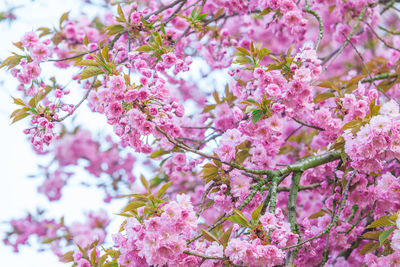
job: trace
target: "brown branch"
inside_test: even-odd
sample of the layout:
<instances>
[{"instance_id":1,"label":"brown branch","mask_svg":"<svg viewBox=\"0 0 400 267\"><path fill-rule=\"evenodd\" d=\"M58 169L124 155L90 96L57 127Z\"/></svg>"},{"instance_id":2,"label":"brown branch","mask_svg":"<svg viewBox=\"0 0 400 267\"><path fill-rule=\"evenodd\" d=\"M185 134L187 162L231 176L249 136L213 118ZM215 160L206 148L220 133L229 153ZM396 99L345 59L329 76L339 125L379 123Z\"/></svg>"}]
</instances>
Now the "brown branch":
<instances>
[{"instance_id":1,"label":"brown branch","mask_svg":"<svg viewBox=\"0 0 400 267\"><path fill-rule=\"evenodd\" d=\"M400 52L400 49L396 48L389 44L381 37L377 34L370 24L364 21L364 23L368 26L371 31L378 39L379 40L387 47L397 51Z\"/></svg>"},{"instance_id":2,"label":"brown branch","mask_svg":"<svg viewBox=\"0 0 400 267\"><path fill-rule=\"evenodd\" d=\"M291 117L293 120L302 125L308 127L321 131L325 131L326 130L317 126L312 125L299 120L300 119L294 118L296 117Z\"/></svg>"},{"instance_id":3,"label":"brown branch","mask_svg":"<svg viewBox=\"0 0 400 267\"><path fill-rule=\"evenodd\" d=\"M349 43L355 51L359 58L360 58L362 65L366 71L372 83L386 98L390 100L391 98L391 97L387 95L385 91L384 91L376 85L375 81L374 81L372 76L368 68L365 63L364 59L362 55L358 50L355 45L350 41L352 40L348 40L349 42Z\"/></svg>"},{"instance_id":4,"label":"brown branch","mask_svg":"<svg viewBox=\"0 0 400 267\"><path fill-rule=\"evenodd\" d=\"M213 256L209 256L201 254L194 252L188 251L184 251L182 252L188 255L191 255L199 257L205 259L222 260L222 261L229 260L229 258L223 257Z\"/></svg>"},{"instance_id":5,"label":"brown branch","mask_svg":"<svg viewBox=\"0 0 400 267\"><path fill-rule=\"evenodd\" d=\"M330 59L326 61L327 63L323 70L326 71L330 65L344 49L347 45L353 36L357 27L359 27L361 21L368 6L366 6L361 12L358 18L356 25L353 26L351 31L347 37L345 41L338 49L334 51L333 55L329 57Z\"/></svg>"},{"instance_id":6,"label":"brown branch","mask_svg":"<svg viewBox=\"0 0 400 267\"><path fill-rule=\"evenodd\" d=\"M58 62L65 61L77 58L96 52L100 49L104 48L104 45L96 49L78 54L73 56L60 59L49 59L46 61L51 62ZM109 44L108 42L109 49L111 49L113 48L115 43L126 31L125 31L118 33L110 42Z\"/></svg>"},{"instance_id":7,"label":"brown branch","mask_svg":"<svg viewBox=\"0 0 400 267\"><path fill-rule=\"evenodd\" d=\"M173 7L179 3L183 1L186 2L186 0L177 0L168 5L162 7L156 11L152 13L151 13L145 17L143 18L146 20L150 18L151 16L156 15L157 15L168 9Z\"/></svg>"},{"instance_id":8,"label":"brown branch","mask_svg":"<svg viewBox=\"0 0 400 267\"><path fill-rule=\"evenodd\" d=\"M64 120L73 114L85 100L86 100L94 86L94 85L97 80L96 78L95 78L91 85L87 90L87 91L82 99L74 106L74 110L73 113L70 113L58 119L53 119L53 121L58 122L60 122Z\"/></svg>"}]
</instances>

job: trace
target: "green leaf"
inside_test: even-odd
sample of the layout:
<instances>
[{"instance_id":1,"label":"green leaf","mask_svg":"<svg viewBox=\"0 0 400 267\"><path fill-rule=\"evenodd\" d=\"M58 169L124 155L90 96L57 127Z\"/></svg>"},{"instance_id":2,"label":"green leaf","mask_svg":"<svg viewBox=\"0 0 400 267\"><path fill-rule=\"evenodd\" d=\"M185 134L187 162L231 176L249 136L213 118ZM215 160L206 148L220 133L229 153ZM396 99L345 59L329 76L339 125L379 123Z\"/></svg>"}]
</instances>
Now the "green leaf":
<instances>
[{"instance_id":1,"label":"green leaf","mask_svg":"<svg viewBox=\"0 0 400 267\"><path fill-rule=\"evenodd\" d=\"M126 212L130 211L135 210L138 208L142 207L146 205L146 202L142 201L133 201L131 202L124 208L123 213Z\"/></svg>"},{"instance_id":2,"label":"green leaf","mask_svg":"<svg viewBox=\"0 0 400 267\"><path fill-rule=\"evenodd\" d=\"M118 6L117 10L118 14L123 21L126 22L126 18L125 17L122 9L119 3L118 2Z\"/></svg>"},{"instance_id":3,"label":"green leaf","mask_svg":"<svg viewBox=\"0 0 400 267\"><path fill-rule=\"evenodd\" d=\"M320 211L315 213L309 216L308 219L313 219L325 216L326 214L326 212L322 210Z\"/></svg>"},{"instance_id":4,"label":"green leaf","mask_svg":"<svg viewBox=\"0 0 400 267\"><path fill-rule=\"evenodd\" d=\"M28 112L22 111L20 112L18 112L14 117L12 121L12 124L30 115Z\"/></svg>"},{"instance_id":5,"label":"green leaf","mask_svg":"<svg viewBox=\"0 0 400 267\"><path fill-rule=\"evenodd\" d=\"M91 263L94 267L95 266L96 260L96 248L93 248L90 256Z\"/></svg>"},{"instance_id":6,"label":"green leaf","mask_svg":"<svg viewBox=\"0 0 400 267\"><path fill-rule=\"evenodd\" d=\"M372 232L367 232L361 235L364 237L368 239L379 240L379 235L380 237L381 232L371 231Z\"/></svg>"},{"instance_id":7,"label":"green leaf","mask_svg":"<svg viewBox=\"0 0 400 267\"><path fill-rule=\"evenodd\" d=\"M241 104L248 104L255 105L259 107L260 107L260 103L253 99L249 98L250 99L247 99L241 102Z\"/></svg>"},{"instance_id":8,"label":"green leaf","mask_svg":"<svg viewBox=\"0 0 400 267\"><path fill-rule=\"evenodd\" d=\"M253 111L252 114L252 120L253 124L255 124L260 120L262 115L263 115L262 111L259 109L257 109Z\"/></svg>"},{"instance_id":9,"label":"green leaf","mask_svg":"<svg viewBox=\"0 0 400 267\"><path fill-rule=\"evenodd\" d=\"M227 245L233 229L233 226L231 226L222 234L221 238L221 242L224 247L224 249Z\"/></svg>"},{"instance_id":10,"label":"green leaf","mask_svg":"<svg viewBox=\"0 0 400 267\"><path fill-rule=\"evenodd\" d=\"M203 14L199 14L196 19L197 20L199 21L205 18L208 14L209 13L205 13Z\"/></svg>"},{"instance_id":11,"label":"green leaf","mask_svg":"<svg viewBox=\"0 0 400 267\"><path fill-rule=\"evenodd\" d=\"M379 235L379 239L380 245L382 245L386 239L390 236L393 231L397 229L395 228L391 228L389 229L384 231Z\"/></svg>"},{"instance_id":12,"label":"green leaf","mask_svg":"<svg viewBox=\"0 0 400 267\"><path fill-rule=\"evenodd\" d=\"M257 224L259 219L261 215L262 205L263 207L263 202L261 202L259 206L252 212L251 216L254 223Z\"/></svg>"},{"instance_id":13,"label":"green leaf","mask_svg":"<svg viewBox=\"0 0 400 267\"><path fill-rule=\"evenodd\" d=\"M251 224L250 223L240 210L234 210L234 213L236 213L232 216L237 216L242 223L241 225L240 223L240 225L248 227L251 227Z\"/></svg>"},{"instance_id":14,"label":"green leaf","mask_svg":"<svg viewBox=\"0 0 400 267\"><path fill-rule=\"evenodd\" d=\"M10 56L4 60L0 66L1 69L6 66L9 68L7 68L8 70L18 65L20 62L22 58L21 56Z\"/></svg>"},{"instance_id":15,"label":"green leaf","mask_svg":"<svg viewBox=\"0 0 400 267\"><path fill-rule=\"evenodd\" d=\"M65 253L62 258L63 260L63 262L70 262L74 261L73 255L74 253L74 251L70 251L66 253Z\"/></svg>"},{"instance_id":16,"label":"green leaf","mask_svg":"<svg viewBox=\"0 0 400 267\"><path fill-rule=\"evenodd\" d=\"M348 81L345 87L345 88L349 88L353 86L353 85L357 85L359 81L365 77L367 75L361 75L357 76Z\"/></svg>"},{"instance_id":17,"label":"green leaf","mask_svg":"<svg viewBox=\"0 0 400 267\"><path fill-rule=\"evenodd\" d=\"M380 244L376 242L371 242L373 243L369 243L362 247L360 251L360 254L363 255L367 254L367 253L372 251L380 247Z\"/></svg>"},{"instance_id":18,"label":"green leaf","mask_svg":"<svg viewBox=\"0 0 400 267\"><path fill-rule=\"evenodd\" d=\"M39 34L39 37L42 37L51 33L51 30L49 28L43 27L38 28L37 30L42 32L43 33Z\"/></svg>"},{"instance_id":19,"label":"green leaf","mask_svg":"<svg viewBox=\"0 0 400 267\"><path fill-rule=\"evenodd\" d=\"M272 51L266 48L263 48L259 51L258 56L259 60L261 60Z\"/></svg>"},{"instance_id":20,"label":"green leaf","mask_svg":"<svg viewBox=\"0 0 400 267\"><path fill-rule=\"evenodd\" d=\"M59 25L61 29L61 27L63 22L67 20L68 20L68 18L70 11L63 13L61 17L60 16Z\"/></svg>"},{"instance_id":21,"label":"green leaf","mask_svg":"<svg viewBox=\"0 0 400 267\"><path fill-rule=\"evenodd\" d=\"M91 77L97 76L101 74L105 74L103 73L105 72L98 67L93 66L89 66L84 69L79 76L80 76L81 80L87 79Z\"/></svg>"},{"instance_id":22,"label":"green leaf","mask_svg":"<svg viewBox=\"0 0 400 267\"><path fill-rule=\"evenodd\" d=\"M259 15L259 16L263 16L271 12L273 10L271 8L267 8L263 10Z\"/></svg>"},{"instance_id":23,"label":"green leaf","mask_svg":"<svg viewBox=\"0 0 400 267\"><path fill-rule=\"evenodd\" d=\"M109 50L108 45L105 45L102 50L101 53L106 62L107 62L111 61L109 59Z\"/></svg>"},{"instance_id":24,"label":"green leaf","mask_svg":"<svg viewBox=\"0 0 400 267\"><path fill-rule=\"evenodd\" d=\"M248 149L244 150L241 150L237 152L235 161L240 164L244 164L243 163L249 156L251 156L251 155L248 150Z\"/></svg>"},{"instance_id":25,"label":"green leaf","mask_svg":"<svg viewBox=\"0 0 400 267\"><path fill-rule=\"evenodd\" d=\"M93 66L98 67L99 65L99 63L93 60L87 59L83 60L82 60L76 63L75 65L80 66Z\"/></svg>"},{"instance_id":26,"label":"green leaf","mask_svg":"<svg viewBox=\"0 0 400 267\"><path fill-rule=\"evenodd\" d=\"M157 197L160 198L161 198L170 186L172 183L172 181L170 181L168 182L161 187L157 194Z\"/></svg>"},{"instance_id":27,"label":"green leaf","mask_svg":"<svg viewBox=\"0 0 400 267\"><path fill-rule=\"evenodd\" d=\"M101 266L104 267L118 267L118 264L114 262L108 262L103 265Z\"/></svg>"},{"instance_id":28,"label":"green leaf","mask_svg":"<svg viewBox=\"0 0 400 267\"><path fill-rule=\"evenodd\" d=\"M248 56L251 56L248 50L242 47L236 46L235 48L242 53Z\"/></svg>"},{"instance_id":29,"label":"green leaf","mask_svg":"<svg viewBox=\"0 0 400 267\"><path fill-rule=\"evenodd\" d=\"M358 120L355 120L351 121L345 124L342 128L342 130L351 129L355 127L360 126L361 122Z\"/></svg>"},{"instance_id":30,"label":"green leaf","mask_svg":"<svg viewBox=\"0 0 400 267\"><path fill-rule=\"evenodd\" d=\"M153 48L148 45L143 45L141 46L136 49L136 51L143 52L153 51Z\"/></svg>"},{"instance_id":31,"label":"green leaf","mask_svg":"<svg viewBox=\"0 0 400 267\"><path fill-rule=\"evenodd\" d=\"M314 98L314 102L317 103L319 103L325 100L336 96L331 92L325 92L327 93L323 93L318 95Z\"/></svg>"},{"instance_id":32,"label":"green leaf","mask_svg":"<svg viewBox=\"0 0 400 267\"><path fill-rule=\"evenodd\" d=\"M107 32L107 36L110 36L123 31L124 29L124 27L122 25L118 24L114 24L109 26L104 30Z\"/></svg>"},{"instance_id":33,"label":"green leaf","mask_svg":"<svg viewBox=\"0 0 400 267\"><path fill-rule=\"evenodd\" d=\"M108 256L109 255L105 254L99 258L98 265L96 266L101 267L102 267L104 263Z\"/></svg>"},{"instance_id":34,"label":"green leaf","mask_svg":"<svg viewBox=\"0 0 400 267\"><path fill-rule=\"evenodd\" d=\"M160 149L162 150L154 151L150 156L150 158L157 158L162 156L166 154L169 154L170 152L171 151L167 151Z\"/></svg>"},{"instance_id":35,"label":"green leaf","mask_svg":"<svg viewBox=\"0 0 400 267\"><path fill-rule=\"evenodd\" d=\"M14 102L14 104L21 105L22 106L26 106L26 104L22 101L24 100L20 100L22 99L12 97Z\"/></svg>"},{"instance_id":36,"label":"green leaf","mask_svg":"<svg viewBox=\"0 0 400 267\"><path fill-rule=\"evenodd\" d=\"M219 8L215 14L214 13L214 18L217 18L223 14L224 10L224 8L220 8L220 10Z\"/></svg>"},{"instance_id":37,"label":"green leaf","mask_svg":"<svg viewBox=\"0 0 400 267\"><path fill-rule=\"evenodd\" d=\"M150 189L149 185L147 181L143 175L141 175L140 178L143 185L146 189L148 192L149 193L150 193Z\"/></svg>"},{"instance_id":38,"label":"green leaf","mask_svg":"<svg viewBox=\"0 0 400 267\"><path fill-rule=\"evenodd\" d=\"M340 91L333 83L329 81L324 81L326 82L323 82L317 85L318 86L320 87L332 89L338 92Z\"/></svg>"},{"instance_id":39,"label":"green leaf","mask_svg":"<svg viewBox=\"0 0 400 267\"><path fill-rule=\"evenodd\" d=\"M161 23L160 25L160 29L163 34L165 35L166 34L165 29L164 23Z\"/></svg>"},{"instance_id":40,"label":"green leaf","mask_svg":"<svg viewBox=\"0 0 400 267\"><path fill-rule=\"evenodd\" d=\"M208 163L203 166L203 179L206 179L206 181L211 181L214 177L218 175L218 168L214 165L210 163Z\"/></svg>"},{"instance_id":41,"label":"green leaf","mask_svg":"<svg viewBox=\"0 0 400 267\"><path fill-rule=\"evenodd\" d=\"M244 65L248 64L252 64L252 60L248 57L243 55L238 55L235 59L233 63L243 64Z\"/></svg>"},{"instance_id":42,"label":"green leaf","mask_svg":"<svg viewBox=\"0 0 400 267\"><path fill-rule=\"evenodd\" d=\"M206 105L203 110L202 113L207 113L212 110L215 109L216 105L217 104L212 104L210 105Z\"/></svg>"},{"instance_id":43,"label":"green leaf","mask_svg":"<svg viewBox=\"0 0 400 267\"><path fill-rule=\"evenodd\" d=\"M196 17L197 11L197 7L195 7L192 11L190 15L190 18L194 19Z\"/></svg>"},{"instance_id":44,"label":"green leaf","mask_svg":"<svg viewBox=\"0 0 400 267\"><path fill-rule=\"evenodd\" d=\"M205 239L212 242L215 241L219 243L220 243L220 240L213 234L205 229L200 229L201 232Z\"/></svg>"},{"instance_id":45,"label":"green leaf","mask_svg":"<svg viewBox=\"0 0 400 267\"><path fill-rule=\"evenodd\" d=\"M368 224L367 229L371 228L382 227L391 226L395 226L395 223L391 220L389 216L383 216L378 219L374 221L369 225Z\"/></svg>"}]
</instances>

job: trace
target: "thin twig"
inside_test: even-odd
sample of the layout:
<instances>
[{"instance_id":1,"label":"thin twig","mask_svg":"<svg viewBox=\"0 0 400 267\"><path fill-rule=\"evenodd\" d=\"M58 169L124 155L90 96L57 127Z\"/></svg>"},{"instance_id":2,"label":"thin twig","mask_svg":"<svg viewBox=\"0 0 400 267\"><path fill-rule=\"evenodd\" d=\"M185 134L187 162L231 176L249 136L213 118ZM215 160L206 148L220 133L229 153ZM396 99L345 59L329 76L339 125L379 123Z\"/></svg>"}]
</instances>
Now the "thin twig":
<instances>
[{"instance_id":1,"label":"thin twig","mask_svg":"<svg viewBox=\"0 0 400 267\"><path fill-rule=\"evenodd\" d=\"M291 137L299 130L304 126L302 125L301 125L295 129L285 138L285 142L287 142L290 138Z\"/></svg>"},{"instance_id":2,"label":"thin twig","mask_svg":"<svg viewBox=\"0 0 400 267\"><path fill-rule=\"evenodd\" d=\"M378 39L379 40L387 47L397 51L400 52L400 49L396 48L389 44L381 37L377 34L370 24L364 21L364 23L368 26L371 31Z\"/></svg>"},{"instance_id":3,"label":"thin twig","mask_svg":"<svg viewBox=\"0 0 400 267\"><path fill-rule=\"evenodd\" d=\"M47 62L58 62L65 61L77 58L96 52L104 47L104 45L102 46L97 48L93 50L81 53L73 56L60 59L48 59ZM113 48L116 41L125 33L127 33L124 31L119 33L108 43L109 49L111 49Z\"/></svg>"},{"instance_id":4,"label":"thin twig","mask_svg":"<svg viewBox=\"0 0 400 267\"><path fill-rule=\"evenodd\" d=\"M74 109L72 113L67 114L64 116L58 119L53 119L53 121L58 122L60 122L64 120L73 114L85 100L86 100L94 86L94 85L97 80L96 78L95 78L91 85L88 89L84 96L74 107Z\"/></svg>"},{"instance_id":5,"label":"thin twig","mask_svg":"<svg viewBox=\"0 0 400 267\"><path fill-rule=\"evenodd\" d=\"M151 13L145 17L143 18L146 20L150 18L151 16L156 15L157 15L168 9L173 7L179 3L179 2L183 1L187 2L184 0L177 0L168 5L164 6L160 8L156 11L152 13Z\"/></svg>"},{"instance_id":6,"label":"thin twig","mask_svg":"<svg viewBox=\"0 0 400 267\"><path fill-rule=\"evenodd\" d=\"M395 35L400 35L400 32L396 32L385 29L384 27L378 26L380 29L390 34Z\"/></svg>"},{"instance_id":7,"label":"thin twig","mask_svg":"<svg viewBox=\"0 0 400 267\"><path fill-rule=\"evenodd\" d=\"M376 85L375 81L372 76L368 68L365 63L364 59L362 55L358 50L351 40L348 40L350 44L355 51L359 58L360 58L361 62L361 63L363 67L366 71L368 76L369 76L370 80L373 84L386 98L390 100L391 98L391 97L387 95L385 91L384 91L379 87Z\"/></svg>"},{"instance_id":8,"label":"thin twig","mask_svg":"<svg viewBox=\"0 0 400 267\"><path fill-rule=\"evenodd\" d=\"M333 55L332 55L330 60L328 62L327 60L327 64L324 68L324 71L326 71L330 65L344 49L347 45L353 36L355 32L355 29L359 27L361 21L368 6L366 6L361 12L358 18L356 25L352 27L352 29L344 43L340 46L338 50L337 49Z\"/></svg>"},{"instance_id":9,"label":"thin twig","mask_svg":"<svg viewBox=\"0 0 400 267\"><path fill-rule=\"evenodd\" d=\"M294 117L291 117L293 120L302 125L308 127L321 131L325 131L326 130L320 127L309 124L302 121Z\"/></svg>"}]
</instances>

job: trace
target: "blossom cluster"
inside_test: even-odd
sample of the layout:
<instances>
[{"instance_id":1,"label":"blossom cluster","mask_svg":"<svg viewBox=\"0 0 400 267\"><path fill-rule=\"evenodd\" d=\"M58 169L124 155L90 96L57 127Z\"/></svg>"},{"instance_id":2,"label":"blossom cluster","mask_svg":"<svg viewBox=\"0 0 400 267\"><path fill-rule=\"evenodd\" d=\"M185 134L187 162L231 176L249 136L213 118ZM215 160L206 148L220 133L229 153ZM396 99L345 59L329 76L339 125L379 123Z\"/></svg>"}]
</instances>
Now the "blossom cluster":
<instances>
[{"instance_id":1,"label":"blossom cluster","mask_svg":"<svg viewBox=\"0 0 400 267\"><path fill-rule=\"evenodd\" d=\"M106 240L109 218L104 214L89 213L87 222L70 224L31 216L10 222L12 229L4 241L16 250L34 234L50 246L57 256L78 266L217 266L225 265L264 266L337 266L366 265L397 266L400 243L399 220L395 212L400 209L399 191L400 121L398 98L400 94L400 36L392 30L400 26L392 1L365 0L361 1L223 0L163 0L116 4L115 13L109 12L92 20L85 16L74 20L63 14L56 29L42 28L25 34L15 45L19 51L3 61L1 67L7 67L18 82L19 98L12 99L19 108L10 115L14 123L28 116L30 125L25 131L38 155L46 153L54 159L43 168L46 179L38 190L51 201L60 199L62 189L74 175L74 168L84 167L106 194L105 203L120 197L128 203L118 215L125 218L118 233L113 233L112 248L98 248ZM85 125L69 132L72 115L80 116L78 109L83 103L112 127L113 135L98 141ZM73 74L69 83L61 85L58 77L46 78L44 63ZM83 96L78 103L70 100L72 90ZM72 242L80 246L68 252Z\"/></svg>"}]
</instances>

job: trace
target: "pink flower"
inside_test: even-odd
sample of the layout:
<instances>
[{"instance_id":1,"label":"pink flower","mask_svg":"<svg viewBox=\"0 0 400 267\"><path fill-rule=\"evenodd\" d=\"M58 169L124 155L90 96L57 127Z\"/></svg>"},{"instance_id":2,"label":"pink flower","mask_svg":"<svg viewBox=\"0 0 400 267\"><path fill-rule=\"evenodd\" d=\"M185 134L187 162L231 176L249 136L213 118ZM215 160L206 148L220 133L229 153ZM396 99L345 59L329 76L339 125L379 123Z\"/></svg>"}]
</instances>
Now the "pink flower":
<instances>
[{"instance_id":1,"label":"pink flower","mask_svg":"<svg viewBox=\"0 0 400 267\"><path fill-rule=\"evenodd\" d=\"M80 259L77 263L77 267L91 267L91 264L88 260L84 259Z\"/></svg>"},{"instance_id":2,"label":"pink flower","mask_svg":"<svg viewBox=\"0 0 400 267\"><path fill-rule=\"evenodd\" d=\"M29 32L25 34L22 39L22 43L25 47L30 48L31 48L40 40L34 32Z\"/></svg>"},{"instance_id":3,"label":"pink flower","mask_svg":"<svg viewBox=\"0 0 400 267\"><path fill-rule=\"evenodd\" d=\"M243 175L242 175L239 171L235 170L230 173L231 179L230 184L231 188L231 192L234 197L238 197L243 198L247 196L250 191L250 183L249 178Z\"/></svg>"},{"instance_id":4,"label":"pink flower","mask_svg":"<svg viewBox=\"0 0 400 267\"><path fill-rule=\"evenodd\" d=\"M61 197L61 190L66 183L60 176L60 174L56 173L55 177L47 179L43 184L43 185L38 188L39 193L44 193L48 198L51 201L59 200Z\"/></svg>"},{"instance_id":5,"label":"pink flower","mask_svg":"<svg viewBox=\"0 0 400 267\"><path fill-rule=\"evenodd\" d=\"M186 164L186 155L183 153L174 153L173 158L174 163L178 165L183 166Z\"/></svg>"},{"instance_id":6,"label":"pink flower","mask_svg":"<svg viewBox=\"0 0 400 267\"><path fill-rule=\"evenodd\" d=\"M175 109L175 115L178 117L183 117L184 113L184 109L183 105L178 105Z\"/></svg>"},{"instance_id":7,"label":"pink flower","mask_svg":"<svg viewBox=\"0 0 400 267\"><path fill-rule=\"evenodd\" d=\"M175 55L171 53L167 53L162 55L163 63L165 67L165 68L169 68L173 66L176 63L177 59Z\"/></svg>"},{"instance_id":8,"label":"pink flower","mask_svg":"<svg viewBox=\"0 0 400 267\"><path fill-rule=\"evenodd\" d=\"M149 108L149 114L153 116L154 116L158 114L158 109L155 107L153 106Z\"/></svg>"},{"instance_id":9,"label":"pink flower","mask_svg":"<svg viewBox=\"0 0 400 267\"><path fill-rule=\"evenodd\" d=\"M139 99L137 100L144 101L148 99L150 95L149 94L146 90L141 90L141 92L140 90L137 97Z\"/></svg>"},{"instance_id":10,"label":"pink flower","mask_svg":"<svg viewBox=\"0 0 400 267\"><path fill-rule=\"evenodd\" d=\"M43 61L47 60L50 56L51 53L47 46L41 43L38 43L34 45L31 50L32 58L35 60L40 62Z\"/></svg>"},{"instance_id":11,"label":"pink flower","mask_svg":"<svg viewBox=\"0 0 400 267\"><path fill-rule=\"evenodd\" d=\"M220 159L224 161L229 162L235 157L235 149L232 145L226 144L222 144L218 149L217 147L216 152Z\"/></svg>"},{"instance_id":12,"label":"pink flower","mask_svg":"<svg viewBox=\"0 0 400 267\"><path fill-rule=\"evenodd\" d=\"M111 103L108 109L109 114L113 117L118 117L122 114L123 110L122 105L118 102L115 102Z\"/></svg>"},{"instance_id":13,"label":"pink flower","mask_svg":"<svg viewBox=\"0 0 400 267\"><path fill-rule=\"evenodd\" d=\"M140 12L133 12L130 17L130 23L133 24L140 22L140 18L141 16Z\"/></svg>"},{"instance_id":14,"label":"pink flower","mask_svg":"<svg viewBox=\"0 0 400 267\"><path fill-rule=\"evenodd\" d=\"M55 97L57 98L61 98L63 95L63 91L59 89L56 89L55 92Z\"/></svg>"},{"instance_id":15,"label":"pink flower","mask_svg":"<svg viewBox=\"0 0 400 267\"><path fill-rule=\"evenodd\" d=\"M148 135L152 133L154 129L154 125L153 123L149 121L145 121L141 126L141 133L144 135Z\"/></svg>"},{"instance_id":16,"label":"pink flower","mask_svg":"<svg viewBox=\"0 0 400 267\"><path fill-rule=\"evenodd\" d=\"M119 76L113 76L110 80L110 84L108 85L112 88L111 89L118 92L119 91L124 91L126 88L125 81L123 77Z\"/></svg>"},{"instance_id":17,"label":"pink flower","mask_svg":"<svg viewBox=\"0 0 400 267\"><path fill-rule=\"evenodd\" d=\"M124 97L125 102L130 103L137 99L138 93L138 91L136 90L132 90L128 91L125 95L125 99Z\"/></svg>"},{"instance_id":18,"label":"pink flower","mask_svg":"<svg viewBox=\"0 0 400 267\"><path fill-rule=\"evenodd\" d=\"M268 85L266 89L267 93L271 96L276 97L281 95L281 91L279 87L275 84L272 84Z\"/></svg>"},{"instance_id":19,"label":"pink flower","mask_svg":"<svg viewBox=\"0 0 400 267\"><path fill-rule=\"evenodd\" d=\"M38 77L40 75L41 71L41 70L37 62L30 62L32 63L28 63L22 67L26 76L30 79L34 79Z\"/></svg>"},{"instance_id":20,"label":"pink flower","mask_svg":"<svg viewBox=\"0 0 400 267\"><path fill-rule=\"evenodd\" d=\"M400 253L400 230L395 230L392 237L391 247L398 253Z\"/></svg>"},{"instance_id":21,"label":"pink flower","mask_svg":"<svg viewBox=\"0 0 400 267\"><path fill-rule=\"evenodd\" d=\"M77 35L77 33L76 29L74 25L68 24L70 25L66 25L63 30L65 34L65 36L69 39L76 39Z\"/></svg>"}]
</instances>

